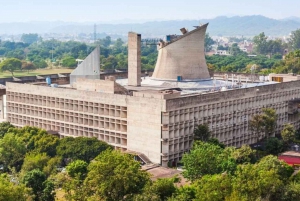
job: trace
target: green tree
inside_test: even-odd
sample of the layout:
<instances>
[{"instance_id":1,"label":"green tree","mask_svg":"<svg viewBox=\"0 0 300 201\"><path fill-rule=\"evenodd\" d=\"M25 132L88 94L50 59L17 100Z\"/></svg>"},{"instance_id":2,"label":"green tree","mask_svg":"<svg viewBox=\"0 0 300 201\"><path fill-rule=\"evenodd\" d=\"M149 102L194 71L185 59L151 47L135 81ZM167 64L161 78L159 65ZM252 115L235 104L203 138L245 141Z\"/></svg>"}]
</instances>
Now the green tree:
<instances>
[{"instance_id":1,"label":"green tree","mask_svg":"<svg viewBox=\"0 0 300 201\"><path fill-rule=\"evenodd\" d=\"M22 34L21 39L21 41L25 43L30 44L34 43L38 41L38 34L34 34L30 33L31 34Z\"/></svg>"},{"instance_id":2,"label":"green tree","mask_svg":"<svg viewBox=\"0 0 300 201\"><path fill-rule=\"evenodd\" d=\"M0 200L3 201L26 201L30 200L31 196L31 194L30 190L23 185L21 184L17 185L11 182L10 183L10 178L5 174L1 174L0 177Z\"/></svg>"},{"instance_id":3,"label":"green tree","mask_svg":"<svg viewBox=\"0 0 300 201\"><path fill-rule=\"evenodd\" d=\"M278 159L276 156L268 155L261 159L257 165L256 163L256 168L257 166L258 170L268 170L266 171L273 170L280 178L280 180L285 182L286 181L291 177L294 172L293 168L286 163Z\"/></svg>"},{"instance_id":4,"label":"green tree","mask_svg":"<svg viewBox=\"0 0 300 201\"><path fill-rule=\"evenodd\" d=\"M86 175L88 171L87 172L88 163L84 162L86 161L79 160L78 160L71 162L66 168L67 172L71 177L75 177L78 176L82 179L85 178Z\"/></svg>"},{"instance_id":5,"label":"green tree","mask_svg":"<svg viewBox=\"0 0 300 201\"><path fill-rule=\"evenodd\" d=\"M182 161L184 164L185 171L183 173L184 177L190 179L188 180L194 181L198 179L207 174L217 174L227 170L226 168L230 167L231 169L231 165L226 162L232 162L227 154L224 154L223 149L219 146L208 143L204 143L204 142L199 141L195 143L191 151L190 152L183 155Z\"/></svg>"},{"instance_id":6,"label":"green tree","mask_svg":"<svg viewBox=\"0 0 300 201\"><path fill-rule=\"evenodd\" d=\"M230 196L227 200L255 201L260 200L268 200L269 197L283 187L283 184L279 176L275 170L271 170L261 169L256 166L258 165L247 164L243 165L239 165L236 172L235 176L232 180L232 191Z\"/></svg>"},{"instance_id":7,"label":"green tree","mask_svg":"<svg viewBox=\"0 0 300 201\"><path fill-rule=\"evenodd\" d=\"M23 174L27 172L35 169L39 169L41 172L46 167L50 159L51 158L44 153L43 153L30 152L26 154L22 167L22 169L21 169Z\"/></svg>"},{"instance_id":8,"label":"green tree","mask_svg":"<svg viewBox=\"0 0 300 201\"><path fill-rule=\"evenodd\" d=\"M268 153L266 154L278 155L278 154L283 152L284 149L282 141L274 137L272 137L268 139L266 143L265 150Z\"/></svg>"},{"instance_id":9,"label":"green tree","mask_svg":"<svg viewBox=\"0 0 300 201\"><path fill-rule=\"evenodd\" d=\"M4 136L8 131L10 128L14 128L15 127L11 124L9 123L11 122L1 122L0 125L0 139L4 137Z\"/></svg>"},{"instance_id":10,"label":"green tree","mask_svg":"<svg viewBox=\"0 0 300 201\"><path fill-rule=\"evenodd\" d=\"M294 50L300 49L300 29L298 29L294 31L291 33L290 41L289 41L292 48Z\"/></svg>"},{"instance_id":11,"label":"green tree","mask_svg":"<svg viewBox=\"0 0 300 201\"><path fill-rule=\"evenodd\" d=\"M141 193L142 190L146 184L150 181L148 173L141 170L139 162L135 161L130 155L124 154L118 151L107 150L103 152L98 156L95 159L89 166L89 171L85 183L90 190L90 199L97 200L108 200L106 201L122 200L126 197Z\"/></svg>"},{"instance_id":12,"label":"green tree","mask_svg":"<svg viewBox=\"0 0 300 201\"><path fill-rule=\"evenodd\" d=\"M17 70L21 70L22 63L19 59L13 58L9 58L7 59L6 59L2 62L0 64L0 69L3 73L5 71L9 71L12 75L13 77L14 75L13 73Z\"/></svg>"},{"instance_id":13,"label":"green tree","mask_svg":"<svg viewBox=\"0 0 300 201\"><path fill-rule=\"evenodd\" d=\"M177 200L184 201L190 201L195 199L196 197L196 189L194 185L187 185L176 189L176 191L171 198L168 199L168 201L179 201Z\"/></svg>"},{"instance_id":14,"label":"green tree","mask_svg":"<svg viewBox=\"0 0 300 201\"><path fill-rule=\"evenodd\" d=\"M55 201L55 194L56 196L55 190L55 186L53 182L49 180L46 180L43 184L43 188L44 188L42 193L41 195L41 199L39 200L44 201Z\"/></svg>"},{"instance_id":15,"label":"green tree","mask_svg":"<svg viewBox=\"0 0 300 201\"><path fill-rule=\"evenodd\" d=\"M255 51L259 54L265 54L263 55L267 54L268 50L267 39L267 35L266 37L263 31L262 33L261 33L253 38L253 42L255 45Z\"/></svg>"},{"instance_id":16,"label":"green tree","mask_svg":"<svg viewBox=\"0 0 300 201\"><path fill-rule=\"evenodd\" d=\"M205 38L205 44L204 42L205 48L205 52L209 52L210 51L212 47L211 46L215 43L213 39L209 36L209 33L206 33Z\"/></svg>"},{"instance_id":17,"label":"green tree","mask_svg":"<svg viewBox=\"0 0 300 201\"><path fill-rule=\"evenodd\" d=\"M70 67L73 68L77 66L77 63L74 57L69 57L71 56L67 57L66 57L62 59L62 66L66 67Z\"/></svg>"},{"instance_id":18,"label":"green tree","mask_svg":"<svg viewBox=\"0 0 300 201\"><path fill-rule=\"evenodd\" d=\"M204 141L204 142L208 141L211 135L211 133L207 124L201 124L197 126L194 130L194 140L197 141L197 140Z\"/></svg>"},{"instance_id":19,"label":"green tree","mask_svg":"<svg viewBox=\"0 0 300 201\"><path fill-rule=\"evenodd\" d=\"M146 194L151 194L158 195L161 201L165 201L169 198L176 192L176 188L174 184L177 180L177 178L162 178L157 180L152 184L147 186L145 190L146 192Z\"/></svg>"},{"instance_id":20,"label":"green tree","mask_svg":"<svg viewBox=\"0 0 300 201\"><path fill-rule=\"evenodd\" d=\"M207 175L203 176L200 180L196 181L194 185L196 190L196 196L195 200L200 201L206 201L210 200L217 201L222 201L231 194L231 188L232 188L231 184L232 180L230 176L226 174L220 174L218 175Z\"/></svg>"},{"instance_id":21,"label":"green tree","mask_svg":"<svg viewBox=\"0 0 300 201\"><path fill-rule=\"evenodd\" d=\"M16 168L16 170L20 170L22 164L26 153L26 149L25 144L22 140L15 135L11 133L7 133L1 140L0 138L0 161L4 166L5 171L9 168Z\"/></svg>"},{"instance_id":22,"label":"green tree","mask_svg":"<svg viewBox=\"0 0 300 201\"><path fill-rule=\"evenodd\" d=\"M295 129L293 125L289 124L285 124L283 130L281 132L281 136L284 142L288 144L292 143L295 139L296 130Z\"/></svg>"},{"instance_id":23,"label":"green tree","mask_svg":"<svg viewBox=\"0 0 300 201\"><path fill-rule=\"evenodd\" d=\"M35 197L34 201L40 201L43 194L44 187L44 183L46 180L46 176L43 172L38 169L34 169L34 170L27 172L26 173L23 178L22 181L22 183L24 183L26 187L31 188Z\"/></svg>"},{"instance_id":24,"label":"green tree","mask_svg":"<svg viewBox=\"0 0 300 201\"><path fill-rule=\"evenodd\" d=\"M27 70L28 74L30 70L35 70L36 68L36 67L33 63L24 61L22 61L22 65L21 69L23 70Z\"/></svg>"},{"instance_id":25,"label":"green tree","mask_svg":"<svg viewBox=\"0 0 300 201\"><path fill-rule=\"evenodd\" d=\"M248 145L243 145L243 146L239 148L234 150L232 154L232 156L235 160L237 164L251 163L255 163L256 161L256 151L251 149L252 148Z\"/></svg>"},{"instance_id":26,"label":"green tree","mask_svg":"<svg viewBox=\"0 0 300 201\"><path fill-rule=\"evenodd\" d=\"M113 147L104 142L100 141L96 138L79 137L75 138L67 137L62 139L61 139L59 144L57 147L57 155L62 157L63 159L67 159L72 161L75 160L82 160L89 163L89 162L97 156L103 151L107 149L111 149Z\"/></svg>"},{"instance_id":27,"label":"green tree","mask_svg":"<svg viewBox=\"0 0 300 201\"><path fill-rule=\"evenodd\" d=\"M275 110L271 108L263 108L262 111L264 113L260 114L257 114L253 116L249 123L250 130L252 131L257 140L257 141L263 137L267 137L267 138L274 133L276 124L277 124L277 115Z\"/></svg>"}]
</instances>

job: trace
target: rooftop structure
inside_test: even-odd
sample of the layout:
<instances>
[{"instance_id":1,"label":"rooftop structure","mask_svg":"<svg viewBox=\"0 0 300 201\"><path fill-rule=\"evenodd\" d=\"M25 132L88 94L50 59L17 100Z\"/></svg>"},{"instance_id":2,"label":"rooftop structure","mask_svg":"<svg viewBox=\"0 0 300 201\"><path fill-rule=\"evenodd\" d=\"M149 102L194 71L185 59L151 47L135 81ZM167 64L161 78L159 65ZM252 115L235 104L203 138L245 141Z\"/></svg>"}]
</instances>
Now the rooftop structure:
<instances>
[{"instance_id":1,"label":"rooftop structure","mask_svg":"<svg viewBox=\"0 0 300 201\"><path fill-rule=\"evenodd\" d=\"M204 46L205 35L208 24L198 27L194 30L189 32L185 30L183 35L174 39L174 40L164 42L160 42L159 46L159 50L158 57L154 72L152 78L156 79L165 80L176 80L180 77L182 77L178 79L187 80L201 80L210 79L210 77L205 59Z\"/></svg>"},{"instance_id":2,"label":"rooftop structure","mask_svg":"<svg viewBox=\"0 0 300 201\"><path fill-rule=\"evenodd\" d=\"M74 82L76 82L77 77L78 78L99 79L100 79L100 48L99 46L91 53L90 53L86 59L78 65L78 66L70 75L70 82L71 86Z\"/></svg>"}]
</instances>

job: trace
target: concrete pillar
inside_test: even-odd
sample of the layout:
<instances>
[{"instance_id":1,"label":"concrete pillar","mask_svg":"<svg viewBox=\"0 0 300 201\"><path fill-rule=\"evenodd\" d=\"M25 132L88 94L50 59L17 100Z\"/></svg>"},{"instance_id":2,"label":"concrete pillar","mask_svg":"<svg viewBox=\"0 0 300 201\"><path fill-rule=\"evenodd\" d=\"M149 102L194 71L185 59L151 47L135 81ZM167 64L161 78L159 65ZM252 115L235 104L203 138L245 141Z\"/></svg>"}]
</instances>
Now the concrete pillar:
<instances>
[{"instance_id":1,"label":"concrete pillar","mask_svg":"<svg viewBox=\"0 0 300 201\"><path fill-rule=\"evenodd\" d=\"M128 35L128 85L131 86L141 86L141 35L133 32L129 32Z\"/></svg>"}]
</instances>

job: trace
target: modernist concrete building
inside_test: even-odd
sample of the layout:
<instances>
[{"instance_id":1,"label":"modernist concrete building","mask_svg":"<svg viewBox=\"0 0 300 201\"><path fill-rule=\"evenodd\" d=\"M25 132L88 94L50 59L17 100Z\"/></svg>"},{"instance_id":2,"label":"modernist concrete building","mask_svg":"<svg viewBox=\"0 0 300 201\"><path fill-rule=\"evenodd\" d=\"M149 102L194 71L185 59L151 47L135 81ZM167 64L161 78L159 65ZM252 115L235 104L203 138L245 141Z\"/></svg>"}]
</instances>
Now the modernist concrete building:
<instances>
[{"instance_id":1,"label":"modernist concrete building","mask_svg":"<svg viewBox=\"0 0 300 201\"><path fill-rule=\"evenodd\" d=\"M208 78L205 60L201 60L201 65L188 61L184 71L178 68L184 67L185 60L179 62L181 66L175 68L176 73L169 76L173 66L169 62L170 57L163 63L158 62L152 79L148 77L141 80L139 75L129 76L129 80L116 80L110 76L106 80L79 78L70 86L60 86L56 88L44 86L25 84L7 83L6 87L7 101L7 120L18 126L28 125L56 131L62 136L80 136L95 137L111 144L118 149L137 152L148 157L152 162L166 166L170 163L177 162L181 159L182 155L191 148L193 141L193 131L197 125L207 123L212 131L212 135L220 140L224 144L238 147L244 144L256 143L256 139L248 128L248 123L252 116L261 112L263 108L270 107L276 109L278 116L278 126L275 130L279 131L285 123L292 123L299 129L299 121L298 108L300 100L300 81L271 84L261 86L257 83L251 85L247 88L229 89L224 91L210 90L216 86L215 81L196 81ZM129 46L135 49L129 52L129 67L130 73L140 71L140 65L139 61L140 51L137 46L140 42L140 35L131 32ZM174 81L167 81L163 79L176 80L176 75L193 81L178 82ZM190 32L190 37L195 40L193 34L197 35L206 25ZM184 37L163 48L172 47L177 48L176 42L183 41ZM203 41L203 33L199 39ZM171 48L169 52L177 52ZM200 51L198 57L203 58ZM165 68L163 73L159 71Z\"/></svg>"}]
</instances>

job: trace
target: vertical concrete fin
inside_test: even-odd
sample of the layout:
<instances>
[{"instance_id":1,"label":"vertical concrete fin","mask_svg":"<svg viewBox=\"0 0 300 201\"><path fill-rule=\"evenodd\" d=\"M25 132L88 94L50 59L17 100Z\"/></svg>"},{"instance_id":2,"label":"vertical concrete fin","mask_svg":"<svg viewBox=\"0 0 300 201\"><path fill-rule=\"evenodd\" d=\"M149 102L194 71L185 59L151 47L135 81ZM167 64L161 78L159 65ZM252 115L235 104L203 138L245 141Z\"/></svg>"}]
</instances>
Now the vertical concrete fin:
<instances>
[{"instance_id":1,"label":"vertical concrete fin","mask_svg":"<svg viewBox=\"0 0 300 201\"><path fill-rule=\"evenodd\" d=\"M70 82L71 86L75 81L76 83L76 78L98 79L100 79L100 46L97 46L94 51L89 54L85 59L70 75Z\"/></svg>"},{"instance_id":2,"label":"vertical concrete fin","mask_svg":"<svg viewBox=\"0 0 300 201\"><path fill-rule=\"evenodd\" d=\"M141 35L136 33L130 32L128 34L128 85L131 86L141 86Z\"/></svg>"}]
</instances>

